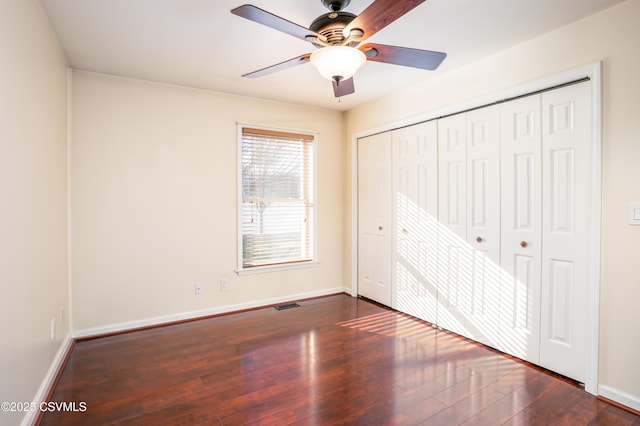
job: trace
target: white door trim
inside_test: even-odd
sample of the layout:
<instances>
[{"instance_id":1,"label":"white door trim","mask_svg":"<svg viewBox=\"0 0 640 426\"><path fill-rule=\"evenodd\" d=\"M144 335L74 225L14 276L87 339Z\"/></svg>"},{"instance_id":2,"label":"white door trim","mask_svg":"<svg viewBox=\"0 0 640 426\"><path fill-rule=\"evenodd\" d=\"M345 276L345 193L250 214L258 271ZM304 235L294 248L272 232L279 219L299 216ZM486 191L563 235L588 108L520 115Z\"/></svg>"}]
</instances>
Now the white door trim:
<instances>
[{"instance_id":1,"label":"white door trim","mask_svg":"<svg viewBox=\"0 0 640 426\"><path fill-rule=\"evenodd\" d=\"M585 384L585 390L594 395L598 395L599 336L599 312L601 265L601 222L602 200L602 64L599 62L592 65L589 76L592 82L592 167L592 178L591 182L592 194L592 214L591 233L589 237L591 252L589 256L590 264L587 307L588 311L587 330L587 366Z\"/></svg>"},{"instance_id":2,"label":"white door trim","mask_svg":"<svg viewBox=\"0 0 640 426\"><path fill-rule=\"evenodd\" d=\"M590 259L588 306L587 341L587 367L585 383L585 390L594 395L598 395L599 331L600 267L601 236L602 138L602 62L596 62L544 78L451 106L421 114L407 119L391 122L378 127L351 134L351 161L352 171L351 175L352 203L351 226L351 245L352 261L351 288L352 296L357 296L358 223L357 222L358 214L357 195L358 191L357 166L357 142L359 138L421 122L511 98L542 90L587 77L591 80L593 125L592 132L592 145L593 149L591 186L593 190L592 205L593 219L591 225L590 240L591 244Z\"/></svg>"}]
</instances>

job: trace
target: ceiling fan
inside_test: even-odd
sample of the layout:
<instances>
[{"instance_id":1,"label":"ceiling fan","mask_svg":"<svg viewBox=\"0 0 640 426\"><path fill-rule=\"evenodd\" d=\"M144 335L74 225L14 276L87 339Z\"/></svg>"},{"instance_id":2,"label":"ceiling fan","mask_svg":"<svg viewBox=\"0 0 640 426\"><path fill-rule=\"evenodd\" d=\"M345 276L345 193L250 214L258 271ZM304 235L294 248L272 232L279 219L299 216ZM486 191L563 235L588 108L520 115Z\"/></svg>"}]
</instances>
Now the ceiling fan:
<instances>
[{"instance_id":1,"label":"ceiling fan","mask_svg":"<svg viewBox=\"0 0 640 426\"><path fill-rule=\"evenodd\" d=\"M321 74L332 82L335 97L339 97L354 93L353 74L368 60L430 70L435 70L446 57L446 53L371 43L359 45L365 40L425 1L426 0L375 0L358 16L343 10L352 0L321 0L322 4L331 11L318 17L306 28L252 5L245 4L230 11L234 14L312 43L318 49L314 51L244 75L243 77L254 78L261 77L293 66L310 62L316 66Z\"/></svg>"}]
</instances>

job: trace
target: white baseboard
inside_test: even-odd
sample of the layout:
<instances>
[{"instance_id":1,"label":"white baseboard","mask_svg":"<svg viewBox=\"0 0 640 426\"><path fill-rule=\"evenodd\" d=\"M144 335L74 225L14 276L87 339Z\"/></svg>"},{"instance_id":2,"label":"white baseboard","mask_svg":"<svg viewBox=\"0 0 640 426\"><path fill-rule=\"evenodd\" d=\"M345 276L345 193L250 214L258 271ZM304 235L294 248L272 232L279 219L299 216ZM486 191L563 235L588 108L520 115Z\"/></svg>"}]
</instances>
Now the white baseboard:
<instances>
[{"instance_id":1,"label":"white baseboard","mask_svg":"<svg viewBox=\"0 0 640 426\"><path fill-rule=\"evenodd\" d=\"M75 339L79 339L93 337L113 333L126 331L146 327L160 325L180 321L193 319L266 306L286 302L341 293L351 294L351 289L340 287L334 288L267 299L258 300L244 303L217 307L202 310L186 312L115 324L73 331L72 336Z\"/></svg>"},{"instance_id":2,"label":"white baseboard","mask_svg":"<svg viewBox=\"0 0 640 426\"><path fill-rule=\"evenodd\" d=\"M640 397L632 395L616 389L606 385L598 385L598 395L626 406L640 412Z\"/></svg>"},{"instance_id":3,"label":"white baseboard","mask_svg":"<svg viewBox=\"0 0 640 426\"><path fill-rule=\"evenodd\" d=\"M39 407L42 402L47 402L45 399L54 384L55 380L63 365L62 365L72 347L73 340L70 333L68 333L62 342L35 396L32 401ZM34 411L28 411L20 424L24 426L30 425L34 425L40 412L36 410Z\"/></svg>"}]
</instances>

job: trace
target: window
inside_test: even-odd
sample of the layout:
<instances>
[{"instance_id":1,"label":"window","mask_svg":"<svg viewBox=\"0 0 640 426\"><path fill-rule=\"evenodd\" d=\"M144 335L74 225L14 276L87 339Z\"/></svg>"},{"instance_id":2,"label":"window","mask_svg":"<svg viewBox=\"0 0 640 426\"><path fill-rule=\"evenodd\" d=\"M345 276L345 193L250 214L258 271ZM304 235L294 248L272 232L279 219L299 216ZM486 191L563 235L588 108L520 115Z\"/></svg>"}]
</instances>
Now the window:
<instances>
[{"instance_id":1,"label":"window","mask_svg":"<svg viewBox=\"0 0 640 426\"><path fill-rule=\"evenodd\" d=\"M255 267L301 265L315 260L315 177L314 166L315 139L314 135L246 127L240 126L240 148L241 178L239 242L239 272L247 271Z\"/></svg>"}]
</instances>

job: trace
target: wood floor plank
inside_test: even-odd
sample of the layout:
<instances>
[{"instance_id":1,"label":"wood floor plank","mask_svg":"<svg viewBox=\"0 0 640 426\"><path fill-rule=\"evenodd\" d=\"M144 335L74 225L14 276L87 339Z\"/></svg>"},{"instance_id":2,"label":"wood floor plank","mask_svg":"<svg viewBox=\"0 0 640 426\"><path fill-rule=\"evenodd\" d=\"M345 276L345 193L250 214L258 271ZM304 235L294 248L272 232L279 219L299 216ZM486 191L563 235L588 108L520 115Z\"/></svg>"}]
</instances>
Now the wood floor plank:
<instances>
[{"instance_id":1,"label":"wood floor plank","mask_svg":"<svg viewBox=\"0 0 640 426\"><path fill-rule=\"evenodd\" d=\"M364 300L342 294L298 302L301 307L278 311L271 307L101 338L77 342L52 397L52 401L86 402L86 412L47 412L42 416L41 425L123 424L128 425L168 424L173 425L316 425L339 424L386 425L603 424L640 425L640 417L595 398L570 381L406 315Z\"/></svg>"}]
</instances>

